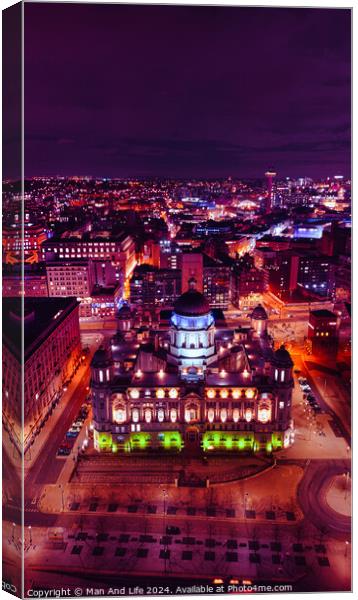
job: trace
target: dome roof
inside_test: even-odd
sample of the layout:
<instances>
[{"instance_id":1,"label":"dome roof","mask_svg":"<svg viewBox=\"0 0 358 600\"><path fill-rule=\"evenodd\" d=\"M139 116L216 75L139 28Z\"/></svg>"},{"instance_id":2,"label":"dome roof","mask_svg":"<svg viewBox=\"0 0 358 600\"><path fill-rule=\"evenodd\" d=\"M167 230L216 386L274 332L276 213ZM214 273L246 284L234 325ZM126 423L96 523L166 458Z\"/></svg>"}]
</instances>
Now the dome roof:
<instances>
[{"instance_id":1,"label":"dome roof","mask_svg":"<svg viewBox=\"0 0 358 600\"><path fill-rule=\"evenodd\" d=\"M111 358L109 354L108 349L101 346L95 353L92 360L91 366L95 368L101 368L109 366L111 362Z\"/></svg>"},{"instance_id":2,"label":"dome roof","mask_svg":"<svg viewBox=\"0 0 358 600\"><path fill-rule=\"evenodd\" d=\"M190 289L184 293L175 301L174 305L174 309L175 313L179 315L193 317L205 315L210 312L210 306L208 301L203 294L194 289Z\"/></svg>"},{"instance_id":3,"label":"dome roof","mask_svg":"<svg viewBox=\"0 0 358 600\"><path fill-rule=\"evenodd\" d=\"M251 318L257 320L267 320L268 318L267 312L261 304L258 304L254 309L251 315Z\"/></svg>"},{"instance_id":4,"label":"dome roof","mask_svg":"<svg viewBox=\"0 0 358 600\"><path fill-rule=\"evenodd\" d=\"M289 367L293 366L293 362L289 353L284 346L285 345L281 345L279 349L274 353L274 359L276 364L280 364L280 365Z\"/></svg>"}]
</instances>

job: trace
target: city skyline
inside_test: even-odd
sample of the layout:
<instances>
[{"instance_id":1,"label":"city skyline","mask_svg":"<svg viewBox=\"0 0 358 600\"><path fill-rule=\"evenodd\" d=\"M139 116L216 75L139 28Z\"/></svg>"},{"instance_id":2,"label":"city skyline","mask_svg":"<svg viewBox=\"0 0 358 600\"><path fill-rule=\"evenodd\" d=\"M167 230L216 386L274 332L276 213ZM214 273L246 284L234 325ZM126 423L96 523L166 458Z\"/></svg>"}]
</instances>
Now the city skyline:
<instances>
[{"instance_id":1,"label":"city skyline","mask_svg":"<svg viewBox=\"0 0 358 600\"><path fill-rule=\"evenodd\" d=\"M264 169L273 164L282 176L323 176L341 174L350 177L350 61L349 10L262 9L234 7L205 7L85 5L42 5L27 3L25 37L25 175L92 175L96 177L259 177ZM62 32L66 23L66 44L62 44Z\"/></svg>"}]
</instances>

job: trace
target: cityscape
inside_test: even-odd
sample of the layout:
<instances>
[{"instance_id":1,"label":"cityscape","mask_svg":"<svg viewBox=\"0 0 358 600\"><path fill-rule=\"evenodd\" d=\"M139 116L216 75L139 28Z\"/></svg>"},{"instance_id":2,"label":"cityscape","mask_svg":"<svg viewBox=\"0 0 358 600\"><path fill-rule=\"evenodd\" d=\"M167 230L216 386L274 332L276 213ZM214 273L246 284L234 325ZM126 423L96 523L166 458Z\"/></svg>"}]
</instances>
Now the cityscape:
<instances>
[{"instance_id":1,"label":"cityscape","mask_svg":"<svg viewBox=\"0 0 358 600\"><path fill-rule=\"evenodd\" d=\"M223 44L218 65L226 59L225 32L250 28L276 40L275 31L286 24L300 40L292 12L309 32L320 19L337 37L329 50L348 91L350 87L350 10L248 9L60 4L55 7L29 3L25 7L25 41L28 114L25 120L25 181L5 167L3 191L3 567L6 592L27 597L46 597L320 592L351 591L351 210L352 202L349 140L343 143L351 108L332 96L330 111L315 115L309 91L301 94L318 125L319 152L301 137L292 153L288 142L272 153L252 148L233 168L233 152L194 147L195 126L185 115L188 151L177 138L172 150L161 146L166 126L150 144L130 144L124 132L116 150L97 133L104 123L97 95L80 94L82 104L94 116L91 125L78 107L77 66L69 64L57 82L57 55L41 58L43 69L38 75L39 36L57 49L58 34L71 13L67 52L75 49L92 32L108 33L110 40L97 55L97 41L85 60L95 69L89 90L104 80L112 65L104 59L126 24L135 32L140 19L149 19L163 43L180 30L183 17L204 19L199 41L216 49L214 41L204 36L217 24ZM138 58L135 50L123 67L123 81L114 83L130 103L120 109L130 119L132 101L138 107L138 119L158 120L168 119L162 109L137 105L137 79L130 91L123 86ZM161 52L158 68L170 89L163 101L161 88L149 92L166 105L177 98L168 59ZM314 59L292 42L290 64L312 63L311 78L319 85ZM173 61L189 90L196 90L197 77ZM336 134L336 147L320 137L327 118ZM110 133L113 97L103 111ZM48 87L48 108L41 109L43 81ZM324 39L318 34L310 51L319 53ZM68 129L87 147L79 153ZM222 127L224 145L226 116L212 126ZM256 73L258 57L253 50L251 72ZM97 145L86 143L89 126ZM192 46L194 66L201 50ZM283 78L275 93L285 94ZM245 138L246 122L236 134ZM212 120L217 113L207 98ZM206 72L207 82L213 77L211 67ZM262 141L269 143L263 127Z\"/></svg>"}]
</instances>

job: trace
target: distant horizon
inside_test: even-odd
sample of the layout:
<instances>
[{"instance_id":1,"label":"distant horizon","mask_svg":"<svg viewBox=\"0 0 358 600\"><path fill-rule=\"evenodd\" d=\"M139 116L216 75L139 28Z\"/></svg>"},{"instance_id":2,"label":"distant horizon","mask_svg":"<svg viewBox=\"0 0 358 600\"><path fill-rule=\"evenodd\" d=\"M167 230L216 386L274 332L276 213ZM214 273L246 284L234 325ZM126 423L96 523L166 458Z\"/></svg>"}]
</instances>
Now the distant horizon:
<instances>
[{"instance_id":1,"label":"distant horizon","mask_svg":"<svg viewBox=\"0 0 358 600\"><path fill-rule=\"evenodd\" d=\"M151 179L183 181L214 181L225 180L250 181L265 180L265 174L254 176L226 175L218 176L213 176L195 175L191 176L161 175L150 174L138 175L112 175L112 176L100 174L81 174L77 173L65 174L49 174L43 173L41 174L24 175L24 181L39 178L49 178L53 179L60 178L66 179L79 178L85 179L120 180L149 180ZM276 181L289 180L294 180L308 178L314 181L332 179L338 177L344 180L351 179L351 174L347 175L340 172L333 172L328 175L318 175L314 176L306 174L292 175L288 175L277 173ZM23 180L20 178L7 177L2 180L15 182Z\"/></svg>"},{"instance_id":2,"label":"distant horizon","mask_svg":"<svg viewBox=\"0 0 358 600\"><path fill-rule=\"evenodd\" d=\"M245 178L261 178L258 166L281 165L282 176L318 178L328 172L351 173L351 9L166 5L44 3L26 2L24 63L25 83L25 171L27 177L54 172L64 177L69 172L95 173L95 177L122 178L226 178L238 171L246 173Z\"/></svg>"}]
</instances>

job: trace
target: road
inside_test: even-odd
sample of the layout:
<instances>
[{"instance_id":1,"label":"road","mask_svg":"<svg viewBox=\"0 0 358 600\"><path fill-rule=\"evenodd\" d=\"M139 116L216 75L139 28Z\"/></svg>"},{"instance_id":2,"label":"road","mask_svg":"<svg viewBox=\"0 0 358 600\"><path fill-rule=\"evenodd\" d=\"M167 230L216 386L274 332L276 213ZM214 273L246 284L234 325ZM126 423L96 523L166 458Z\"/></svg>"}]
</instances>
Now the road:
<instances>
[{"instance_id":1,"label":"road","mask_svg":"<svg viewBox=\"0 0 358 600\"><path fill-rule=\"evenodd\" d=\"M338 539L350 539L351 529L351 518L339 514L329 507L326 500L326 495L328 487L333 477L350 471L350 461L344 460L339 460L335 461L329 460L319 461L315 460L310 462L307 468L298 488L298 498L301 506L307 519L311 521L318 529L325 532Z\"/></svg>"}]
</instances>

